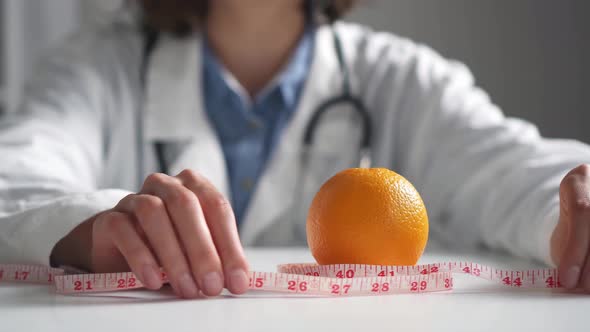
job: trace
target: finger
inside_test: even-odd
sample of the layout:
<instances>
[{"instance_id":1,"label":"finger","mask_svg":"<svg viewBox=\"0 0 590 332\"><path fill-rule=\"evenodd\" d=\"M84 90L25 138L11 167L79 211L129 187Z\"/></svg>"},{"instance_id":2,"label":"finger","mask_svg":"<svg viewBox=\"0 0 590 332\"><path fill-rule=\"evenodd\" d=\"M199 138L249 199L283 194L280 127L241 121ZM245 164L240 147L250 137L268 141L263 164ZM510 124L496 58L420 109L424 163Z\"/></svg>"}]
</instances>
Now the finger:
<instances>
[{"instance_id":1,"label":"finger","mask_svg":"<svg viewBox=\"0 0 590 332\"><path fill-rule=\"evenodd\" d=\"M194 298L198 296L199 292L194 280L188 263L179 243L172 224L162 200L156 196L146 195L129 195L119 202L116 208L129 214L133 214L148 240L152 248L165 270L173 287L178 294L185 298Z\"/></svg>"},{"instance_id":2,"label":"finger","mask_svg":"<svg viewBox=\"0 0 590 332\"><path fill-rule=\"evenodd\" d=\"M560 278L564 286L571 289L578 286L583 269L587 271L589 267L585 267L586 257L590 248L590 200L589 191L590 187L587 185L585 177L576 175L572 176L568 175L562 184L560 189L562 218L564 218L568 227L567 243L560 262L559 271Z\"/></svg>"},{"instance_id":3,"label":"finger","mask_svg":"<svg viewBox=\"0 0 590 332\"><path fill-rule=\"evenodd\" d=\"M142 192L150 193L159 197L163 200L172 222L184 249L194 276L203 293L210 296L219 295L223 288L223 273L220 259L218 255L197 196L181 184L178 179L164 175L155 175L148 178L145 183Z\"/></svg>"},{"instance_id":4,"label":"finger","mask_svg":"<svg viewBox=\"0 0 590 332\"><path fill-rule=\"evenodd\" d=\"M162 279L155 258L147 246L135 230L133 222L128 215L114 211L100 216L97 220L96 231L104 230L111 238L115 246L123 256L134 273L147 288L152 289L159 289L162 285Z\"/></svg>"},{"instance_id":5,"label":"finger","mask_svg":"<svg viewBox=\"0 0 590 332\"><path fill-rule=\"evenodd\" d=\"M582 287L585 291L590 292L590 255L587 255L582 273L579 282L580 287Z\"/></svg>"},{"instance_id":6,"label":"finger","mask_svg":"<svg viewBox=\"0 0 590 332\"><path fill-rule=\"evenodd\" d=\"M235 217L231 206L225 197L220 193L216 189L209 181L199 174L189 170L185 170L176 177L181 180L184 185L197 195L202 206L206 222L211 232L213 240L221 259L223 266L226 284L231 292L237 294L244 293L248 288L249 279L248 274L248 266L239 237Z\"/></svg>"}]
</instances>

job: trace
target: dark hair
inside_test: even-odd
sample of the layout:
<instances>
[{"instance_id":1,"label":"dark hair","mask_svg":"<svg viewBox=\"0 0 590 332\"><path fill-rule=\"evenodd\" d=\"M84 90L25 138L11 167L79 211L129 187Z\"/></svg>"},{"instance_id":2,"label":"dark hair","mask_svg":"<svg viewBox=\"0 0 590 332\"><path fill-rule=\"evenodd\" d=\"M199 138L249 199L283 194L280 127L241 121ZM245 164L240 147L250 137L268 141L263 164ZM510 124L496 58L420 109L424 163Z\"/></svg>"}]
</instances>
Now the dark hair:
<instances>
[{"instance_id":1,"label":"dark hair","mask_svg":"<svg viewBox=\"0 0 590 332\"><path fill-rule=\"evenodd\" d=\"M143 13L143 21L147 28L158 31L164 31L171 32L179 36L185 36L193 32L206 17L207 15L210 0L139 0ZM304 6L303 10L309 11L319 22L332 22L338 19L348 12L359 0L303 0Z\"/></svg>"}]
</instances>

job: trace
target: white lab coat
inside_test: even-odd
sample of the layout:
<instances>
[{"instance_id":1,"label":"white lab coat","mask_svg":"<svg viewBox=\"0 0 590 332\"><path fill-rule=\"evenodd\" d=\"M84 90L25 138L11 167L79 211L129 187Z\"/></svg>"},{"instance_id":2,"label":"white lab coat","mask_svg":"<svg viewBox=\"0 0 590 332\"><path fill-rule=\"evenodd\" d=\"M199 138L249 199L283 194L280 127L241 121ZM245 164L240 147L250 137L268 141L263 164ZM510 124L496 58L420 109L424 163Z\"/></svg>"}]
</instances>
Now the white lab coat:
<instances>
[{"instance_id":1,"label":"white lab coat","mask_svg":"<svg viewBox=\"0 0 590 332\"><path fill-rule=\"evenodd\" d=\"M341 23L336 26L342 38L345 56L353 77L353 89L371 111L373 128L373 166L387 167L407 177L421 193L429 212L431 236L450 244L463 247L485 246L549 262L549 238L558 218L558 185L566 172L579 164L590 162L590 148L578 142L542 139L534 126L520 120L505 118L485 93L476 87L469 71L461 64L446 60L428 48L388 33L378 33L361 26ZM55 243L79 223L100 211L113 207L121 198L139 188L136 159L137 113L142 107L139 67L142 50L141 36L131 24L117 22L111 25L82 32L53 54L35 74L20 114L0 121L0 262L48 264L48 257ZM339 94L342 81L328 27L319 29L310 74L297 109L256 187L240 228L243 245L304 245L305 207L323 181L339 170L353 165L358 152L359 123L345 110L332 113L318 131L311 164L302 180L298 160L303 130L316 106L328 98ZM220 191L228 195L225 163L220 144L203 108L199 37L181 40L163 35L151 58L143 118L145 173L157 171L152 141L165 140L173 153L168 153L172 174L189 167L205 174ZM305 183L301 202L293 197L298 183Z\"/></svg>"}]
</instances>

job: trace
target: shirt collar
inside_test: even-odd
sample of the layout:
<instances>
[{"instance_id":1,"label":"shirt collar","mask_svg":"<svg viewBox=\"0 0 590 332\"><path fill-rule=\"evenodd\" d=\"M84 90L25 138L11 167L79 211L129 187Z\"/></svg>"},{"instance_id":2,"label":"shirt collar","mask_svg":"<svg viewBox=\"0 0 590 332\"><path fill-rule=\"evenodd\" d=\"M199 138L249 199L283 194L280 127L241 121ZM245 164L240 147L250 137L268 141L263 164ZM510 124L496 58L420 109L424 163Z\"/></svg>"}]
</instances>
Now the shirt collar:
<instances>
[{"instance_id":1,"label":"shirt collar","mask_svg":"<svg viewBox=\"0 0 590 332\"><path fill-rule=\"evenodd\" d=\"M207 38L203 37L202 42L202 59L204 88L206 89L207 98L220 99L226 98L230 90L225 69L215 56L207 40Z\"/></svg>"},{"instance_id":2,"label":"shirt collar","mask_svg":"<svg viewBox=\"0 0 590 332\"><path fill-rule=\"evenodd\" d=\"M292 106L297 102L298 96L298 92L305 81L308 73L313 53L313 38L315 30L311 24L306 29L306 30L287 65L279 75L275 84L279 87L286 105Z\"/></svg>"}]
</instances>

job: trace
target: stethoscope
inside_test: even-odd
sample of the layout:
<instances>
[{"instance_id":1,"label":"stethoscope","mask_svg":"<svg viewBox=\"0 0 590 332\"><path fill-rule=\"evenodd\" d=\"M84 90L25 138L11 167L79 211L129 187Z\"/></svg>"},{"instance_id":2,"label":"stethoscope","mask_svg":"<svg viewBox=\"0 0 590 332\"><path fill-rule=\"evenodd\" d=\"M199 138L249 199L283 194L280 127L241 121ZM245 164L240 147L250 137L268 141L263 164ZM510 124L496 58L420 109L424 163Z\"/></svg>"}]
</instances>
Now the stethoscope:
<instances>
[{"instance_id":1,"label":"stethoscope","mask_svg":"<svg viewBox=\"0 0 590 332\"><path fill-rule=\"evenodd\" d=\"M307 174L317 129L322 120L329 113L348 107L356 114L360 123L360 141L358 166L362 168L369 168L372 162L371 153L372 126L370 114L361 100L351 92L351 83L350 74L344 58L342 43L336 30L332 25L331 29L335 52L342 77L342 93L324 101L312 111L311 117L304 130L299 157L299 173L296 182L295 196L300 198L293 204L301 210L303 202L302 196L305 182L303 176ZM143 95L142 99L146 101L146 81L149 58L154 48L159 34L148 31L144 35L144 45L140 76ZM140 109L137 122L138 162L140 169L138 180L139 186L143 181L144 174L143 137L143 109ZM168 174L168 167L164 153L165 147L165 142L155 142L153 145L156 155L159 171Z\"/></svg>"}]
</instances>

